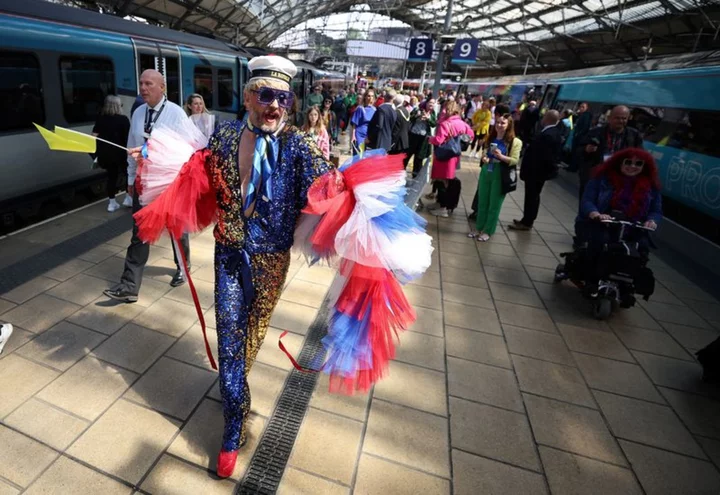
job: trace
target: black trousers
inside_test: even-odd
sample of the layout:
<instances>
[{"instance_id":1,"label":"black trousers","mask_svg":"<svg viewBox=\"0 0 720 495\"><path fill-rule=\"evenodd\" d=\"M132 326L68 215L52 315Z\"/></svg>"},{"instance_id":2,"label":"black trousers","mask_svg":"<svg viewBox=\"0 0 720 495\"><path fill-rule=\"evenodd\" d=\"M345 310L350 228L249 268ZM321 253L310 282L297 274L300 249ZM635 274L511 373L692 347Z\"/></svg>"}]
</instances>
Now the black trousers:
<instances>
[{"instance_id":1,"label":"black trousers","mask_svg":"<svg viewBox=\"0 0 720 495\"><path fill-rule=\"evenodd\" d=\"M413 158L413 177L417 176L421 170L424 159L420 154L424 142L427 137L411 133L409 135L409 145L404 163L406 168L412 156Z\"/></svg>"},{"instance_id":2,"label":"black trousers","mask_svg":"<svg viewBox=\"0 0 720 495\"><path fill-rule=\"evenodd\" d=\"M522 223L527 226L532 226L538 215L540 203L540 197L545 181L546 180L535 179L525 180L524 209L524 213L521 222Z\"/></svg>"},{"instance_id":3,"label":"black trousers","mask_svg":"<svg viewBox=\"0 0 720 495\"><path fill-rule=\"evenodd\" d=\"M130 245L127 249L124 270L121 279L121 285L130 292L138 295L142 282L143 272L148 260L150 251L150 245L142 241L138 236L138 229L137 224L133 221L133 231ZM180 243L189 266L190 264L190 256L189 237L186 232L181 238ZM133 214L142 209L136 190L133 195ZM174 260L177 267L180 268L180 261L176 252L174 254Z\"/></svg>"}]
</instances>

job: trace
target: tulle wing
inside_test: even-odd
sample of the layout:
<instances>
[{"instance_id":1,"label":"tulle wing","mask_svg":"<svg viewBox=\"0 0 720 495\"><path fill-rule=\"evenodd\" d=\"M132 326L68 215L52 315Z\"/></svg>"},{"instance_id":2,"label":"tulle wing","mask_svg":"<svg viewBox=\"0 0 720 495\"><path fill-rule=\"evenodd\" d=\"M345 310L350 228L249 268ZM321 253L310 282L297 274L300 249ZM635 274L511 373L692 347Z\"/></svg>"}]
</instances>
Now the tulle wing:
<instances>
[{"instance_id":1,"label":"tulle wing","mask_svg":"<svg viewBox=\"0 0 720 495\"><path fill-rule=\"evenodd\" d=\"M404 204L405 178L402 155L387 156L377 152L366 158L352 161L318 179L308 191L308 204L296 232L296 240L302 244L301 250L313 260L340 257L340 271L344 284L336 296L327 336L322 340L328 351L328 358L323 370L330 373L330 391L351 394L357 390L366 391L387 373L389 362L395 355L395 341L400 331L407 329L415 320L415 312L405 297L400 284L421 276L430 265L432 249L431 238L425 232L426 222Z\"/></svg>"},{"instance_id":2,"label":"tulle wing","mask_svg":"<svg viewBox=\"0 0 720 495\"><path fill-rule=\"evenodd\" d=\"M207 147L208 139L195 125L190 119L180 119L159 125L153 129L151 137L146 144L139 170L141 189L139 197L141 205L148 205L154 200L175 180L183 166L197 150Z\"/></svg>"}]
</instances>

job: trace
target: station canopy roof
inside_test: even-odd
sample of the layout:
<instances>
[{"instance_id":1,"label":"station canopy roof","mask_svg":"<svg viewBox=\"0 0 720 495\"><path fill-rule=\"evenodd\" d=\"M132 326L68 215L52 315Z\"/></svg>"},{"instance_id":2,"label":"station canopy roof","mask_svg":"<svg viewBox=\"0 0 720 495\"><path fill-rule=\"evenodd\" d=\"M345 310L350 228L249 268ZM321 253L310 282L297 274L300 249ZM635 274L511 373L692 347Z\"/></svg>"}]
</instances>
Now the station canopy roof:
<instances>
[{"instance_id":1,"label":"station canopy roof","mask_svg":"<svg viewBox=\"0 0 720 495\"><path fill-rule=\"evenodd\" d=\"M528 65L537 69L577 67L636 60L664 55L720 49L720 0L453 0L451 29L444 34L444 22L449 0L365 0L368 9L406 23L417 32L435 37L441 35L478 38L481 48L477 64L511 69ZM295 26L312 19L355 10L359 4L356 0L64 0L75 4L123 16L137 16L178 29L223 39L247 46L264 47Z\"/></svg>"}]
</instances>

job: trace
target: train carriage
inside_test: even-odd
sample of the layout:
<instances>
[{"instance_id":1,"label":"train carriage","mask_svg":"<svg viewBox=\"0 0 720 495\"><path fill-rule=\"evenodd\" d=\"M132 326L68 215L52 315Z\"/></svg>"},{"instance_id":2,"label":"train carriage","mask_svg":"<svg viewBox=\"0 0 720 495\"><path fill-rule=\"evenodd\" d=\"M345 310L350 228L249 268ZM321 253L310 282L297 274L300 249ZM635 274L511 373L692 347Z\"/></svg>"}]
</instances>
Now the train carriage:
<instances>
[{"instance_id":1,"label":"train carriage","mask_svg":"<svg viewBox=\"0 0 720 495\"><path fill-rule=\"evenodd\" d=\"M146 69L156 69L165 76L168 99L182 106L189 95L195 93L202 94L208 109L216 115L218 122L236 118L243 108L242 89L247 78L247 62L253 55L252 51L220 41L39 0L0 0L0 104L5 114L0 125L0 146L4 151L0 164L3 180L0 184L0 231L11 230L19 214L31 217L45 201L55 198L70 199L76 192L92 187L102 191L105 171L92 169L92 160L88 155L50 152L33 126L33 121L50 129L56 125L90 133L106 94L120 95L128 117L138 93L139 74ZM301 103L316 80L333 86L344 85L344 75L324 70L306 62L298 62L299 72L292 85Z\"/></svg>"}]
</instances>

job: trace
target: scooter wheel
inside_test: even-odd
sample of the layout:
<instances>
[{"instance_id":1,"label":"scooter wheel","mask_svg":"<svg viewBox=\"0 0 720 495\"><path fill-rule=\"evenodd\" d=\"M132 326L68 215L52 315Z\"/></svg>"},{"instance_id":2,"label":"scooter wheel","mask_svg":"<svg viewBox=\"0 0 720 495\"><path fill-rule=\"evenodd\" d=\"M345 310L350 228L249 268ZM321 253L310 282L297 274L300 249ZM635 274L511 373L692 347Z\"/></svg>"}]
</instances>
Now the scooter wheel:
<instances>
[{"instance_id":1,"label":"scooter wheel","mask_svg":"<svg viewBox=\"0 0 720 495\"><path fill-rule=\"evenodd\" d=\"M565 264L559 264L556 268L553 281L555 282L553 283L559 283L567 278L567 275L565 271Z\"/></svg>"},{"instance_id":2,"label":"scooter wheel","mask_svg":"<svg viewBox=\"0 0 720 495\"><path fill-rule=\"evenodd\" d=\"M607 319L610 315L612 311L613 307L612 301L607 298L600 298L593 304L593 316L598 320L603 320Z\"/></svg>"}]
</instances>

